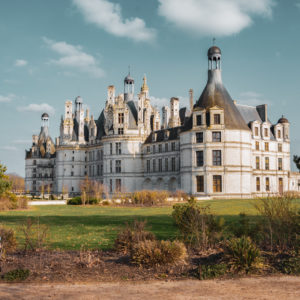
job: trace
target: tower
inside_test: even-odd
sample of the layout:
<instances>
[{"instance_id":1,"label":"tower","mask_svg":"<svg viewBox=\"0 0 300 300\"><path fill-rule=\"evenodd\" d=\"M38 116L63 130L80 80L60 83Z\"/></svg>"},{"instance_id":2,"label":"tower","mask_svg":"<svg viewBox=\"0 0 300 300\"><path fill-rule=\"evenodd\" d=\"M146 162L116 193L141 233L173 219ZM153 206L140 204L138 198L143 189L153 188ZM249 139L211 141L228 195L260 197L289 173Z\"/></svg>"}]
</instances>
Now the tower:
<instances>
[{"instance_id":1,"label":"tower","mask_svg":"<svg viewBox=\"0 0 300 300\"><path fill-rule=\"evenodd\" d=\"M168 128L170 116L170 108L167 106L163 106L162 109L162 121L163 125L162 123L164 129Z\"/></svg>"},{"instance_id":2,"label":"tower","mask_svg":"<svg viewBox=\"0 0 300 300\"><path fill-rule=\"evenodd\" d=\"M146 75L144 75L143 80L143 84L141 88L141 93L144 93L146 98L149 98L149 88L147 84L147 80Z\"/></svg>"},{"instance_id":3,"label":"tower","mask_svg":"<svg viewBox=\"0 0 300 300\"><path fill-rule=\"evenodd\" d=\"M179 112L179 99L175 97L172 97L170 101L171 112L169 126L170 128L179 126L180 125Z\"/></svg>"},{"instance_id":4,"label":"tower","mask_svg":"<svg viewBox=\"0 0 300 300\"><path fill-rule=\"evenodd\" d=\"M39 135L44 135L42 136L47 137L49 133L49 115L47 113L43 113L41 117L41 134Z\"/></svg>"},{"instance_id":5,"label":"tower","mask_svg":"<svg viewBox=\"0 0 300 300\"><path fill-rule=\"evenodd\" d=\"M124 98L125 102L127 102L133 100L134 96L134 80L131 76L129 70L129 74L125 77L124 82Z\"/></svg>"},{"instance_id":6,"label":"tower","mask_svg":"<svg viewBox=\"0 0 300 300\"><path fill-rule=\"evenodd\" d=\"M78 142L80 143L84 143L84 117L83 102L82 98L79 95L75 100L76 109L75 116L76 122L77 120L78 130L77 134L78 136Z\"/></svg>"},{"instance_id":7,"label":"tower","mask_svg":"<svg viewBox=\"0 0 300 300\"><path fill-rule=\"evenodd\" d=\"M108 85L107 94L107 105L113 105L115 100L115 89L114 85L110 85L109 87Z\"/></svg>"}]
</instances>

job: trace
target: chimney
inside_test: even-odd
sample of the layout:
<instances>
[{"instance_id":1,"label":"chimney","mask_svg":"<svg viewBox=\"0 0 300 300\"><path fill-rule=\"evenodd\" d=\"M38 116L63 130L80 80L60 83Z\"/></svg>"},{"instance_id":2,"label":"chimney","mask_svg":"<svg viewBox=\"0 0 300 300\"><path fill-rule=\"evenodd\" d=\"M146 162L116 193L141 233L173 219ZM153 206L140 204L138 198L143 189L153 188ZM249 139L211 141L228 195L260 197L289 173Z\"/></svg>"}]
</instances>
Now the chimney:
<instances>
[{"instance_id":1,"label":"chimney","mask_svg":"<svg viewBox=\"0 0 300 300\"><path fill-rule=\"evenodd\" d=\"M194 99L193 101L194 96L193 93L194 95L193 89L190 89L189 92L190 108L191 114L193 110L193 105Z\"/></svg>"}]
</instances>

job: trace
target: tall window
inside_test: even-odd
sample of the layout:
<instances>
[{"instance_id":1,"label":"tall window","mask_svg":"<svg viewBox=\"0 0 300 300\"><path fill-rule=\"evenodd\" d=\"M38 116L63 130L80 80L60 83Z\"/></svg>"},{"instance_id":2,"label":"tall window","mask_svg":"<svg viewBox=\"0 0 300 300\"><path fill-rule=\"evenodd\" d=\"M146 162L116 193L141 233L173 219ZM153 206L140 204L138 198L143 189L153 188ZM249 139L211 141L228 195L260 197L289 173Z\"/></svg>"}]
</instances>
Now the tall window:
<instances>
[{"instance_id":1,"label":"tall window","mask_svg":"<svg viewBox=\"0 0 300 300\"><path fill-rule=\"evenodd\" d=\"M171 161L171 165L172 171L176 171L176 162L175 157L172 157Z\"/></svg>"},{"instance_id":2,"label":"tall window","mask_svg":"<svg viewBox=\"0 0 300 300\"><path fill-rule=\"evenodd\" d=\"M114 161L110 160L110 173L113 173L113 162Z\"/></svg>"},{"instance_id":3,"label":"tall window","mask_svg":"<svg viewBox=\"0 0 300 300\"><path fill-rule=\"evenodd\" d=\"M212 132L212 141L215 142L221 142L221 132Z\"/></svg>"},{"instance_id":4,"label":"tall window","mask_svg":"<svg viewBox=\"0 0 300 300\"><path fill-rule=\"evenodd\" d=\"M124 113L120 113L119 112L118 117L119 124L123 124L124 122Z\"/></svg>"},{"instance_id":5,"label":"tall window","mask_svg":"<svg viewBox=\"0 0 300 300\"><path fill-rule=\"evenodd\" d=\"M117 142L116 145L116 154L119 155L122 153L121 148L121 142Z\"/></svg>"},{"instance_id":6,"label":"tall window","mask_svg":"<svg viewBox=\"0 0 300 300\"><path fill-rule=\"evenodd\" d=\"M121 160L116 160L115 165L115 169L116 173L121 173Z\"/></svg>"},{"instance_id":7,"label":"tall window","mask_svg":"<svg viewBox=\"0 0 300 300\"><path fill-rule=\"evenodd\" d=\"M197 125L198 126L202 125L202 116L201 115L197 115L196 117L196 121Z\"/></svg>"},{"instance_id":8,"label":"tall window","mask_svg":"<svg viewBox=\"0 0 300 300\"><path fill-rule=\"evenodd\" d=\"M153 153L155 153L155 145L153 145L152 150Z\"/></svg>"},{"instance_id":9,"label":"tall window","mask_svg":"<svg viewBox=\"0 0 300 300\"><path fill-rule=\"evenodd\" d=\"M113 145L114 144L110 143L110 155L114 154L113 153Z\"/></svg>"},{"instance_id":10,"label":"tall window","mask_svg":"<svg viewBox=\"0 0 300 300\"><path fill-rule=\"evenodd\" d=\"M158 149L159 147L159 153L163 152L162 151L162 144L159 144Z\"/></svg>"},{"instance_id":11,"label":"tall window","mask_svg":"<svg viewBox=\"0 0 300 300\"><path fill-rule=\"evenodd\" d=\"M266 157L265 160L265 170L269 170L269 157Z\"/></svg>"},{"instance_id":12,"label":"tall window","mask_svg":"<svg viewBox=\"0 0 300 300\"><path fill-rule=\"evenodd\" d=\"M71 176L74 176L74 172L72 170L71 172Z\"/></svg>"},{"instance_id":13,"label":"tall window","mask_svg":"<svg viewBox=\"0 0 300 300\"><path fill-rule=\"evenodd\" d=\"M281 130L278 130L277 133L278 138L281 138Z\"/></svg>"},{"instance_id":14,"label":"tall window","mask_svg":"<svg viewBox=\"0 0 300 300\"><path fill-rule=\"evenodd\" d=\"M147 173L150 173L150 160L147 160L147 168L146 166L147 170Z\"/></svg>"},{"instance_id":15,"label":"tall window","mask_svg":"<svg viewBox=\"0 0 300 300\"><path fill-rule=\"evenodd\" d=\"M269 136L269 132L268 128L264 128L264 136L267 137Z\"/></svg>"},{"instance_id":16,"label":"tall window","mask_svg":"<svg viewBox=\"0 0 300 300\"><path fill-rule=\"evenodd\" d=\"M220 175L213 175L213 190L214 194L216 192L222 192L222 176Z\"/></svg>"},{"instance_id":17,"label":"tall window","mask_svg":"<svg viewBox=\"0 0 300 300\"><path fill-rule=\"evenodd\" d=\"M255 148L258 152L259 148L260 150L259 143L257 140L255 144Z\"/></svg>"},{"instance_id":18,"label":"tall window","mask_svg":"<svg viewBox=\"0 0 300 300\"><path fill-rule=\"evenodd\" d=\"M147 153L150 153L150 146L147 146Z\"/></svg>"},{"instance_id":19,"label":"tall window","mask_svg":"<svg viewBox=\"0 0 300 300\"><path fill-rule=\"evenodd\" d=\"M265 142L265 151L269 151L269 143L267 142Z\"/></svg>"},{"instance_id":20,"label":"tall window","mask_svg":"<svg viewBox=\"0 0 300 300\"><path fill-rule=\"evenodd\" d=\"M220 114L214 114L214 124L220 124L221 122Z\"/></svg>"},{"instance_id":21,"label":"tall window","mask_svg":"<svg viewBox=\"0 0 300 300\"><path fill-rule=\"evenodd\" d=\"M197 192L204 192L204 176L196 176L197 190Z\"/></svg>"},{"instance_id":22,"label":"tall window","mask_svg":"<svg viewBox=\"0 0 300 300\"><path fill-rule=\"evenodd\" d=\"M158 161L159 165L159 172L162 172L162 161L161 157Z\"/></svg>"},{"instance_id":23,"label":"tall window","mask_svg":"<svg viewBox=\"0 0 300 300\"><path fill-rule=\"evenodd\" d=\"M156 161L157 160L153 159L153 172L157 171L156 170Z\"/></svg>"},{"instance_id":24,"label":"tall window","mask_svg":"<svg viewBox=\"0 0 300 300\"><path fill-rule=\"evenodd\" d=\"M168 143L166 143L165 146L165 152L168 152Z\"/></svg>"},{"instance_id":25,"label":"tall window","mask_svg":"<svg viewBox=\"0 0 300 300\"><path fill-rule=\"evenodd\" d=\"M168 158L165 158L165 171L168 171Z\"/></svg>"},{"instance_id":26,"label":"tall window","mask_svg":"<svg viewBox=\"0 0 300 300\"><path fill-rule=\"evenodd\" d=\"M203 155L203 151L196 151L196 163L197 167L199 167L203 166L204 162Z\"/></svg>"},{"instance_id":27,"label":"tall window","mask_svg":"<svg viewBox=\"0 0 300 300\"><path fill-rule=\"evenodd\" d=\"M256 191L260 191L260 178L258 177L256 177Z\"/></svg>"},{"instance_id":28,"label":"tall window","mask_svg":"<svg viewBox=\"0 0 300 300\"><path fill-rule=\"evenodd\" d=\"M196 143L203 143L203 132L197 132L196 135Z\"/></svg>"},{"instance_id":29,"label":"tall window","mask_svg":"<svg viewBox=\"0 0 300 300\"><path fill-rule=\"evenodd\" d=\"M175 142L172 142L171 145L171 151L175 151L176 147Z\"/></svg>"},{"instance_id":30,"label":"tall window","mask_svg":"<svg viewBox=\"0 0 300 300\"><path fill-rule=\"evenodd\" d=\"M282 152L282 144L278 144L278 152Z\"/></svg>"},{"instance_id":31,"label":"tall window","mask_svg":"<svg viewBox=\"0 0 300 300\"><path fill-rule=\"evenodd\" d=\"M270 191L270 181L269 177L266 177L265 182L265 187L266 191Z\"/></svg>"},{"instance_id":32,"label":"tall window","mask_svg":"<svg viewBox=\"0 0 300 300\"><path fill-rule=\"evenodd\" d=\"M259 170L260 168L260 159L257 155L256 160L256 169Z\"/></svg>"},{"instance_id":33,"label":"tall window","mask_svg":"<svg viewBox=\"0 0 300 300\"><path fill-rule=\"evenodd\" d=\"M221 166L222 164L221 154L221 150L214 150L212 151L213 157L213 165L216 166Z\"/></svg>"},{"instance_id":34,"label":"tall window","mask_svg":"<svg viewBox=\"0 0 300 300\"><path fill-rule=\"evenodd\" d=\"M111 178L110 181L109 188L111 194L113 191L113 182Z\"/></svg>"},{"instance_id":35,"label":"tall window","mask_svg":"<svg viewBox=\"0 0 300 300\"><path fill-rule=\"evenodd\" d=\"M283 170L282 158L278 158L278 170Z\"/></svg>"},{"instance_id":36,"label":"tall window","mask_svg":"<svg viewBox=\"0 0 300 300\"><path fill-rule=\"evenodd\" d=\"M259 128L257 127L255 127L255 136L258 136L259 134Z\"/></svg>"},{"instance_id":37,"label":"tall window","mask_svg":"<svg viewBox=\"0 0 300 300\"><path fill-rule=\"evenodd\" d=\"M121 179L116 179L115 184L116 182L116 192L121 192L122 187L121 186Z\"/></svg>"}]
</instances>

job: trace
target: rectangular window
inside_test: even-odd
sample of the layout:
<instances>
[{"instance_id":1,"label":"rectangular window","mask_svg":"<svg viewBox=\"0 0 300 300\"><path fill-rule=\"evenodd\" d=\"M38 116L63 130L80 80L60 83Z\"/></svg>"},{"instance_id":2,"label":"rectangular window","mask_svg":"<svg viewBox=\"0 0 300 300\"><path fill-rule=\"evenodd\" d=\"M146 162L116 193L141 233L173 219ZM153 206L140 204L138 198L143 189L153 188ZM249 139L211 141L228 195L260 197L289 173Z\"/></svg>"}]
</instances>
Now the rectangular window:
<instances>
[{"instance_id":1,"label":"rectangular window","mask_svg":"<svg viewBox=\"0 0 300 300\"><path fill-rule=\"evenodd\" d=\"M221 166L222 164L221 154L221 150L214 150L212 151L213 157L213 165L216 166Z\"/></svg>"},{"instance_id":2,"label":"rectangular window","mask_svg":"<svg viewBox=\"0 0 300 300\"><path fill-rule=\"evenodd\" d=\"M72 170L71 175L72 176L74 176L74 172Z\"/></svg>"},{"instance_id":3,"label":"rectangular window","mask_svg":"<svg viewBox=\"0 0 300 300\"><path fill-rule=\"evenodd\" d=\"M163 152L162 151L162 144L159 144L158 148L159 146L159 153Z\"/></svg>"},{"instance_id":4,"label":"rectangular window","mask_svg":"<svg viewBox=\"0 0 300 300\"><path fill-rule=\"evenodd\" d=\"M255 148L258 152L259 148L260 150L259 143L257 140L255 144Z\"/></svg>"},{"instance_id":5,"label":"rectangular window","mask_svg":"<svg viewBox=\"0 0 300 300\"><path fill-rule=\"evenodd\" d=\"M74 161L74 157L72 157L72 161Z\"/></svg>"},{"instance_id":6,"label":"rectangular window","mask_svg":"<svg viewBox=\"0 0 300 300\"><path fill-rule=\"evenodd\" d=\"M113 153L113 146L111 142L110 144L110 155L114 154Z\"/></svg>"},{"instance_id":7,"label":"rectangular window","mask_svg":"<svg viewBox=\"0 0 300 300\"><path fill-rule=\"evenodd\" d=\"M123 135L124 133L124 129L122 128L118 128L118 133L119 135Z\"/></svg>"},{"instance_id":8,"label":"rectangular window","mask_svg":"<svg viewBox=\"0 0 300 300\"><path fill-rule=\"evenodd\" d=\"M221 142L221 132L212 132L212 141L215 142Z\"/></svg>"},{"instance_id":9,"label":"rectangular window","mask_svg":"<svg viewBox=\"0 0 300 300\"><path fill-rule=\"evenodd\" d=\"M103 176L103 165L101 163L100 168L100 176Z\"/></svg>"},{"instance_id":10,"label":"rectangular window","mask_svg":"<svg viewBox=\"0 0 300 300\"><path fill-rule=\"evenodd\" d=\"M162 172L162 159L157 160L159 161L159 172Z\"/></svg>"},{"instance_id":11,"label":"rectangular window","mask_svg":"<svg viewBox=\"0 0 300 300\"><path fill-rule=\"evenodd\" d=\"M118 117L119 124L123 124L124 122L124 113L120 113L119 112Z\"/></svg>"},{"instance_id":12,"label":"rectangular window","mask_svg":"<svg viewBox=\"0 0 300 300\"><path fill-rule=\"evenodd\" d=\"M265 160L265 170L269 170L269 157L266 157Z\"/></svg>"},{"instance_id":13,"label":"rectangular window","mask_svg":"<svg viewBox=\"0 0 300 300\"><path fill-rule=\"evenodd\" d=\"M147 153L150 153L150 146L147 146Z\"/></svg>"},{"instance_id":14,"label":"rectangular window","mask_svg":"<svg viewBox=\"0 0 300 300\"><path fill-rule=\"evenodd\" d=\"M278 144L278 152L282 152L282 144Z\"/></svg>"},{"instance_id":15,"label":"rectangular window","mask_svg":"<svg viewBox=\"0 0 300 300\"><path fill-rule=\"evenodd\" d=\"M213 175L213 191L214 193L218 192L222 192L222 176L220 175Z\"/></svg>"},{"instance_id":16,"label":"rectangular window","mask_svg":"<svg viewBox=\"0 0 300 300\"><path fill-rule=\"evenodd\" d=\"M155 153L155 145L153 145L153 151L151 152Z\"/></svg>"},{"instance_id":17,"label":"rectangular window","mask_svg":"<svg viewBox=\"0 0 300 300\"><path fill-rule=\"evenodd\" d=\"M264 136L267 137L269 136L269 132L268 128L264 128Z\"/></svg>"},{"instance_id":18,"label":"rectangular window","mask_svg":"<svg viewBox=\"0 0 300 300\"><path fill-rule=\"evenodd\" d=\"M256 177L256 191L260 191L260 178L258 177Z\"/></svg>"},{"instance_id":19,"label":"rectangular window","mask_svg":"<svg viewBox=\"0 0 300 300\"><path fill-rule=\"evenodd\" d=\"M146 167L147 173L150 173L150 160L147 160L147 164L146 162L147 166Z\"/></svg>"},{"instance_id":20,"label":"rectangular window","mask_svg":"<svg viewBox=\"0 0 300 300\"><path fill-rule=\"evenodd\" d=\"M175 142L172 142L171 145L171 151L175 151L176 147Z\"/></svg>"},{"instance_id":21,"label":"rectangular window","mask_svg":"<svg viewBox=\"0 0 300 300\"><path fill-rule=\"evenodd\" d=\"M260 168L260 158L258 157L256 157L256 170L259 170Z\"/></svg>"},{"instance_id":22,"label":"rectangular window","mask_svg":"<svg viewBox=\"0 0 300 300\"><path fill-rule=\"evenodd\" d=\"M278 138L281 138L281 130L278 130L277 132Z\"/></svg>"},{"instance_id":23,"label":"rectangular window","mask_svg":"<svg viewBox=\"0 0 300 300\"><path fill-rule=\"evenodd\" d=\"M203 155L203 151L196 151L196 163L197 167L199 167L203 166L204 162Z\"/></svg>"},{"instance_id":24,"label":"rectangular window","mask_svg":"<svg viewBox=\"0 0 300 300\"><path fill-rule=\"evenodd\" d=\"M266 177L265 182L266 183L265 187L266 191L270 191L270 182L269 177Z\"/></svg>"},{"instance_id":25,"label":"rectangular window","mask_svg":"<svg viewBox=\"0 0 300 300\"><path fill-rule=\"evenodd\" d=\"M204 192L204 176L196 176L197 186L197 192Z\"/></svg>"},{"instance_id":26,"label":"rectangular window","mask_svg":"<svg viewBox=\"0 0 300 300\"><path fill-rule=\"evenodd\" d=\"M110 173L113 173L113 162L114 161L110 160Z\"/></svg>"},{"instance_id":27,"label":"rectangular window","mask_svg":"<svg viewBox=\"0 0 300 300\"><path fill-rule=\"evenodd\" d=\"M259 128L257 127L255 127L255 136L258 136L259 134Z\"/></svg>"},{"instance_id":28,"label":"rectangular window","mask_svg":"<svg viewBox=\"0 0 300 300\"><path fill-rule=\"evenodd\" d=\"M203 143L203 132L197 132L196 135L196 143Z\"/></svg>"},{"instance_id":29,"label":"rectangular window","mask_svg":"<svg viewBox=\"0 0 300 300\"><path fill-rule=\"evenodd\" d=\"M121 192L122 189L121 184L121 179L116 179L115 183L116 185L116 192Z\"/></svg>"},{"instance_id":30,"label":"rectangular window","mask_svg":"<svg viewBox=\"0 0 300 300\"><path fill-rule=\"evenodd\" d=\"M121 173L121 160L117 160L116 159L115 166L116 173Z\"/></svg>"},{"instance_id":31,"label":"rectangular window","mask_svg":"<svg viewBox=\"0 0 300 300\"><path fill-rule=\"evenodd\" d=\"M122 154L121 147L121 142L117 142L116 145L116 153L117 155L121 155Z\"/></svg>"},{"instance_id":32,"label":"rectangular window","mask_svg":"<svg viewBox=\"0 0 300 300\"><path fill-rule=\"evenodd\" d=\"M202 116L201 115L197 115L196 118L196 122L197 126L201 126L202 124Z\"/></svg>"},{"instance_id":33,"label":"rectangular window","mask_svg":"<svg viewBox=\"0 0 300 300\"><path fill-rule=\"evenodd\" d=\"M110 183L109 188L111 194L113 191L113 183L112 179L110 179Z\"/></svg>"},{"instance_id":34,"label":"rectangular window","mask_svg":"<svg viewBox=\"0 0 300 300\"><path fill-rule=\"evenodd\" d=\"M168 171L168 158L165 158L165 171Z\"/></svg>"},{"instance_id":35,"label":"rectangular window","mask_svg":"<svg viewBox=\"0 0 300 300\"><path fill-rule=\"evenodd\" d=\"M221 114L214 114L214 124L221 124L220 115Z\"/></svg>"},{"instance_id":36,"label":"rectangular window","mask_svg":"<svg viewBox=\"0 0 300 300\"><path fill-rule=\"evenodd\" d=\"M269 151L269 143L267 142L265 142L265 151Z\"/></svg>"},{"instance_id":37,"label":"rectangular window","mask_svg":"<svg viewBox=\"0 0 300 300\"><path fill-rule=\"evenodd\" d=\"M176 162L175 157L172 157L171 162L171 167L173 172L176 171Z\"/></svg>"},{"instance_id":38,"label":"rectangular window","mask_svg":"<svg viewBox=\"0 0 300 300\"><path fill-rule=\"evenodd\" d=\"M168 152L168 143L166 143L165 146L165 152Z\"/></svg>"},{"instance_id":39,"label":"rectangular window","mask_svg":"<svg viewBox=\"0 0 300 300\"><path fill-rule=\"evenodd\" d=\"M157 160L153 159L153 172L157 171L156 170L156 161Z\"/></svg>"},{"instance_id":40,"label":"rectangular window","mask_svg":"<svg viewBox=\"0 0 300 300\"><path fill-rule=\"evenodd\" d=\"M278 170L283 170L283 167L282 158L278 158Z\"/></svg>"}]
</instances>

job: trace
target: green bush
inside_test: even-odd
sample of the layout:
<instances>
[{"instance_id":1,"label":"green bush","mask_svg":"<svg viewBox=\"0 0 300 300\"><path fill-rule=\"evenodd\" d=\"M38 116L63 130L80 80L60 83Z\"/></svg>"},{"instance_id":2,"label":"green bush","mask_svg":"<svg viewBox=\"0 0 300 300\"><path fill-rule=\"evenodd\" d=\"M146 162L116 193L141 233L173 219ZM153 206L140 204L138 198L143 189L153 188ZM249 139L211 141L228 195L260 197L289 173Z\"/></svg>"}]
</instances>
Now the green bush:
<instances>
[{"instance_id":1,"label":"green bush","mask_svg":"<svg viewBox=\"0 0 300 300\"><path fill-rule=\"evenodd\" d=\"M80 196L79 196L72 198L67 201L67 204L70 205L83 205L82 200ZM85 204L90 205L95 205L99 204L100 200L93 198L86 200Z\"/></svg>"},{"instance_id":2,"label":"green bush","mask_svg":"<svg viewBox=\"0 0 300 300\"><path fill-rule=\"evenodd\" d=\"M131 253L134 246L140 242L148 240L155 240L155 238L154 234L145 230L146 221L141 221L133 220L135 221L131 224L126 223L126 227L119 233L116 240L115 241L115 249L119 252L125 254L129 254Z\"/></svg>"},{"instance_id":3,"label":"green bush","mask_svg":"<svg viewBox=\"0 0 300 300\"><path fill-rule=\"evenodd\" d=\"M241 238L234 238L228 241L225 245L225 253L231 267L233 271L244 271L247 273L252 270L261 267L261 256L260 251L252 241L249 237L242 236Z\"/></svg>"},{"instance_id":4,"label":"green bush","mask_svg":"<svg viewBox=\"0 0 300 300\"><path fill-rule=\"evenodd\" d=\"M0 227L0 233L1 241L0 241L2 248L2 253L5 257L5 253L15 251L17 244L15 233L12 229L8 229L3 227Z\"/></svg>"},{"instance_id":5,"label":"green bush","mask_svg":"<svg viewBox=\"0 0 300 300\"><path fill-rule=\"evenodd\" d=\"M27 269L17 269L15 270L10 271L6 273L1 277L6 281L23 281L27 279L30 274L30 271Z\"/></svg>"},{"instance_id":6,"label":"green bush","mask_svg":"<svg viewBox=\"0 0 300 300\"><path fill-rule=\"evenodd\" d=\"M300 258L299 256L297 257L291 257L280 259L277 265L276 264L276 269L280 271L282 273L292 275L300 275Z\"/></svg>"},{"instance_id":7,"label":"green bush","mask_svg":"<svg viewBox=\"0 0 300 300\"><path fill-rule=\"evenodd\" d=\"M217 219L216 217L211 214L209 206L203 206L198 203L195 199L190 198L187 203L183 204L177 204L173 206L173 211L172 215L180 231L181 237L186 244L192 247L204 250L208 249L210 247L214 247L216 243L221 239L223 231L224 225L224 219L222 218Z\"/></svg>"},{"instance_id":8,"label":"green bush","mask_svg":"<svg viewBox=\"0 0 300 300\"><path fill-rule=\"evenodd\" d=\"M181 242L177 241L167 241L145 240L147 241L140 242L133 247L131 254L131 259L133 263L149 267L161 265L172 264L176 264L183 263L187 257L187 253L185 245Z\"/></svg>"},{"instance_id":9,"label":"green bush","mask_svg":"<svg viewBox=\"0 0 300 300\"><path fill-rule=\"evenodd\" d=\"M227 270L227 265L223 263L219 264L203 265L199 265L198 270L198 277L200 280L211 279L221 276L225 274Z\"/></svg>"}]
</instances>

